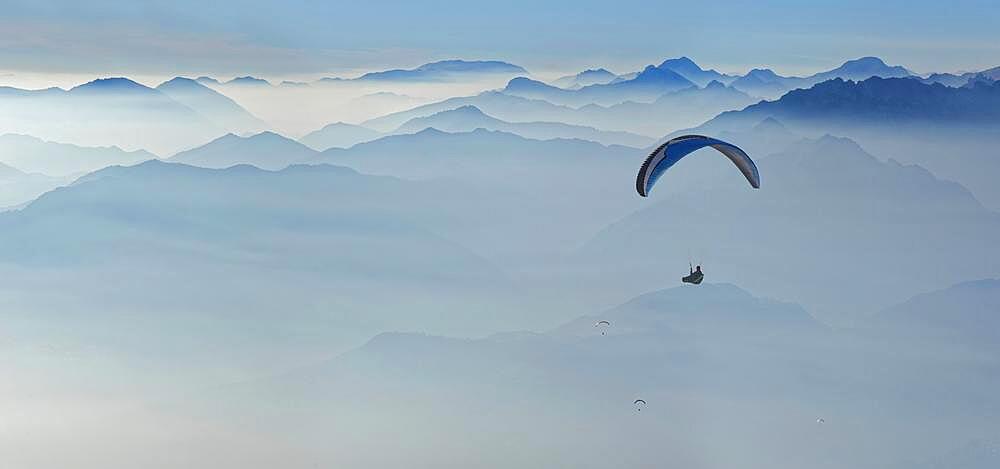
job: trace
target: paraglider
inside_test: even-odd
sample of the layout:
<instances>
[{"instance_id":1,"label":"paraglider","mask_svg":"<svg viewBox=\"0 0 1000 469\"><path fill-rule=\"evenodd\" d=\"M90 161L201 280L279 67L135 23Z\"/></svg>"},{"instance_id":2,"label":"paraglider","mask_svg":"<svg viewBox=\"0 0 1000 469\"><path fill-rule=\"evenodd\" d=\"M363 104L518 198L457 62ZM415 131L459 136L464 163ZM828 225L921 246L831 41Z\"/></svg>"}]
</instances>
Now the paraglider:
<instances>
[{"instance_id":1,"label":"paraglider","mask_svg":"<svg viewBox=\"0 0 1000 469\"><path fill-rule=\"evenodd\" d=\"M756 165L742 149L728 142L700 135L686 135L674 138L659 146L646 158L638 173L636 181L636 189L640 196L647 197L654 184L670 167L689 154L705 147L711 147L728 157L744 175L752 187L756 189L760 187L760 179Z\"/></svg>"},{"instance_id":2,"label":"paraglider","mask_svg":"<svg viewBox=\"0 0 1000 469\"><path fill-rule=\"evenodd\" d=\"M642 399L636 399L634 402L637 411L641 411L643 407L644 407L648 404L645 403L647 402Z\"/></svg>"},{"instance_id":3,"label":"paraglider","mask_svg":"<svg viewBox=\"0 0 1000 469\"><path fill-rule=\"evenodd\" d=\"M823 418L819 418L815 421L819 424L825 424L825 419Z\"/></svg>"},{"instance_id":4,"label":"paraglider","mask_svg":"<svg viewBox=\"0 0 1000 469\"><path fill-rule=\"evenodd\" d=\"M594 327L601 329L601 333L602 337L606 333L605 328L610 327L611 323L609 321L605 320L601 320L594 324Z\"/></svg>"},{"instance_id":5,"label":"paraglider","mask_svg":"<svg viewBox=\"0 0 1000 469\"><path fill-rule=\"evenodd\" d=\"M702 282L704 278L704 274L701 269L700 265L691 270L689 265L689 275L682 278L682 282L691 284L698 285Z\"/></svg>"}]
</instances>

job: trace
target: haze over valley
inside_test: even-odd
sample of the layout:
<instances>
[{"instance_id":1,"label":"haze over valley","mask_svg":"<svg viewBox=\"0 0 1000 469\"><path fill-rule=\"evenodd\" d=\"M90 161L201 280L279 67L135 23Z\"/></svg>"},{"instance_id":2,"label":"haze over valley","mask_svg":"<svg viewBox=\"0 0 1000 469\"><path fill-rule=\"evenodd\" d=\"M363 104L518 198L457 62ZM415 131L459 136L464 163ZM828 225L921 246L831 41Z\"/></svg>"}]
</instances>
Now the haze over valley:
<instances>
[{"instance_id":1,"label":"haze over valley","mask_svg":"<svg viewBox=\"0 0 1000 469\"><path fill-rule=\"evenodd\" d=\"M216 6L185 17L169 6L100 7L118 21L162 18L137 30L95 19L136 44L126 47L72 18L22 6L7 24L40 31L34 42L0 31L0 108L0 440L0 466L18 469L217 468L552 468L665 467L715 469L996 469L1000 464L1000 128L1000 55L930 59L971 36L933 47L924 42L844 42L842 53L801 39L817 56L796 56L787 43L736 59L714 39L665 41L659 48L615 49L625 29L600 47L560 23L547 30L529 14L517 24L538 31L535 43L504 33L502 47L483 45L498 34L465 6L451 13L467 19L440 25L410 4L389 6L383 29L402 28L396 14L437 25L414 26L412 44L392 31L373 36L374 20L360 6L308 18L253 2L222 23ZM649 197L641 197L642 173L669 140L694 134L721 141L656 169ZM744 169L723 143L749 155L760 187ZM704 282L681 283L697 266L704 269ZM503 25L510 13L481 5ZM623 20L601 6L577 6ZM598 17L569 16L596 28ZM63 37L85 38L76 50Z\"/></svg>"}]
</instances>

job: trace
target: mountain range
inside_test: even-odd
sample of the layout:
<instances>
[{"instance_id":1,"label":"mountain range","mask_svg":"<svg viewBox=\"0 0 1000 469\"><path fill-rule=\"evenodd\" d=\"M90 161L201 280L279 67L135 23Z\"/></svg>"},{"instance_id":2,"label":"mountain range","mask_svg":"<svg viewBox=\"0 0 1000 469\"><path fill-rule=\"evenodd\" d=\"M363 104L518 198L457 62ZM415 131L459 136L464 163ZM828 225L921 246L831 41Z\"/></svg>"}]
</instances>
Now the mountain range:
<instances>
[{"instance_id":1,"label":"mountain range","mask_svg":"<svg viewBox=\"0 0 1000 469\"><path fill-rule=\"evenodd\" d=\"M374 140L384 135L383 133L363 126L340 122L326 125L322 128L309 133L299 139L300 142L319 152L334 147L347 148L359 143Z\"/></svg>"},{"instance_id":2,"label":"mountain range","mask_svg":"<svg viewBox=\"0 0 1000 469\"><path fill-rule=\"evenodd\" d=\"M456 59L427 63L412 69L395 69L376 72L370 72L350 80L366 82L389 81L412 82L429 82L450 81L460 79L473 79L477 76L502 75L519 75L528 73L524 68L506 62L491 60L479 60L469 61ZM325 80L344 80L339 78Z\"/></svg>"},{"instance_id":3,"label":"mountain range","mask_svg":"<svg viewBox=\"0 0 1000 469\"><path fill-rule=\"evenodd\" d=\"M168 153L224 133L223 129L191 108L173 99L163 92L124 78L109 78L97 80L66 90L56 88L36 91L11 89L0 90L0 125L6 132L30 135L40 138L89 146L118 146L131 150L145 148L158 153Z\"/></svg>"},{"instance_id":4,"label":"mountain range","mask_svg":"<svg viewBox=\"0 0 1000 469\"><path fill-rule=\"evenodd\" d=\"M926 84L914 78L896 78L884 79L875 77L859 82L835 79L818 84L810 88L791 91L777 100L758 103L738 111L725 112L695 128L670 134L696 133L717 135L723 132L745 130L768 118L776 119L793 132L812 136L833 133L850 137L879 154L890 156L903 162L921 164L939 176L960 182L969 187L978 198L994 209L1000 207L1000 189L993 183L995 174L1000 173L1000 161L991 157L1000 137L1000 82L981 82L969 87L953 88L938 84Z\"/></svg>"},{"instance_id":5,"label":"mountain range","mask_svg":"<svg viewBox=\"0 0 1000 469\"><path fill-rule=\"evenodd\" d=\"M238 133L259 132L265 130L268 125L239 105L233 100L195 80L181 77L176 77L157 86L157 90L164 93L172 99L190 108L222 128Z\"/></svg>"},{"instance_id":6,"label":"mountain range","mask_svg":"<svg viewBox=\"0 0 1000 469\"><path fill-rule=\"evenodd\" d=\"M565 76L554 80L551 84L557 87L565 89L576 89L595 84L605 84L611 82L618 76L603 68L597 69L588 69L574 75Z\"/></svg>"},{"instance_id":7,"label":"mountain range","mask_svg":"<svg viewBox=\"0 0 1000 469\"><path fill-rule=\"evenodd\" d=\"M565 138L587 140L609 145L615 144L642 148L654 144L654 139L626 132L601 131L596 128L555 122L508 122L489 116L474 106L468 105L451 110L439 112L430 116L411 119L395 130L394 133L414 133L427 128L433 128L451 133L472 131L478 128L507 132L533 139L542 139Z\"/></svg>"},{"instance_id":8,"label":"mountain range","mask_svg":"<svg viewBox=\"0 0 1000 469\"><path fill-rule=\"evenodd\" d=\"M225 168L237 165L249 164L262 169L277 170L312 159L318 152L296 141L272 132L263 132L249 137L242 137L232 134L228 134L196 148L180 152L169 158L171 162L187 164L207 168Z\"/></svg>"},{"instance_id":9,"label":"mountain range","mask_svg":"<svg viewBox=\"0 0 1000 469\"><path fill-rule=\"evenodd\" d=\"M503 90L505 94L533 99L541 99L557 104L577 107L587 104L611 105L627 101L650 102L667 93L696 86L693 82L678 73L666 68L649 66L632 79L616 81L605 84L594 84L571 90L559 88L523 77L512 79Z\"/></svg>"},{"instance_id":10,"label":"mountain range","mask_svg":"<svg viewBox=\"0 0 1000 469\"><path fill-rule=\"evenodd\" d=\"M46 141L26 135L6 134L0 136L0 162L29 173L38 173L53 176L66 176L77 175L112 165L128 165L156 158L157 156L143 150L125 151L117 147L89 147Z\"/></svg>"}]
</instances>

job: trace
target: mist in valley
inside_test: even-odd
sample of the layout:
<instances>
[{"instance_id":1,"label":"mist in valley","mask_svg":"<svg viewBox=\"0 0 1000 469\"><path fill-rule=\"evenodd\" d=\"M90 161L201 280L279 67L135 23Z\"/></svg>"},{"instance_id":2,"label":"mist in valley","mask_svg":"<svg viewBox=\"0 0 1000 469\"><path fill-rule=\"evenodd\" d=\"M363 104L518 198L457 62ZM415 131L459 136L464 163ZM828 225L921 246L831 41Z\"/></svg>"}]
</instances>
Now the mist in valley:
<instances>
[{"instance_id":1,"label":"mist in valley","mask_svg":"<svg viewBox=\"0 0 1000 469\"><path fill-rule=\"evenodd\" d=\"M1000 81L995 68L924 71L866 56L844 56L837 66L783 75L764 62L741 71L673 53L630 70L616 62L561 74L498 60L434 60L355 73L310 71L302 80L274 72L182 73L154 82L142 73L98 74L71 87L0 87L0 413L0 466L16 468L508 468L583 467L993 469L1000 461L1000 250L1000 194L997 190ZM746 150L760 171L760 189L752 188L729 159L709 147L699 150L665 171L648 198L636 194L636 172L658 145L686 133L713 136ZM697 264L707 277L699 286L680 282Z\"/></svg>"}]
</instances>

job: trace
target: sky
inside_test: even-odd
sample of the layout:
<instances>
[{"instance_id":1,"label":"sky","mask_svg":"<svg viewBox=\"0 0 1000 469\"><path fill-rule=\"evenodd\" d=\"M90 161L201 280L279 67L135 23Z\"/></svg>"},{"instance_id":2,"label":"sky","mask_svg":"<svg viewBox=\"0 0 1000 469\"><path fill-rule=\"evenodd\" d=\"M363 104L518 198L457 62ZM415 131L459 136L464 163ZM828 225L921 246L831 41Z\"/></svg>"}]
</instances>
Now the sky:
<instances>
[{"instance_id":1,"label":"sky","mask_svg":"<svg viewBox=\"0 0 1000 469\"><path fill-rule=\"evenodd\" d=\"M127 1L0 0L0 83L42 85L78 82L90 77L120 75L152 80L179 75L211 75L226 77L249 74L271 78L307 78L333 75L350 76L366 71L418 65L429 61L451 58L504 60L523 66L538 76L550 76L601 65L621 74L670 57L687 55L703 66L740 74L754 67L766 66L786 74L807 74L833 67L848 59L873 55L918 72L979 70L1000 65L1000 5L994 0L954 0L946 6L927 0L750 1L730 0L695 2L578 0L478 2L452 0L339 2L296 0L273 2L257 0L203 2L199 0Z\"/></svg>"}]
</instances>

